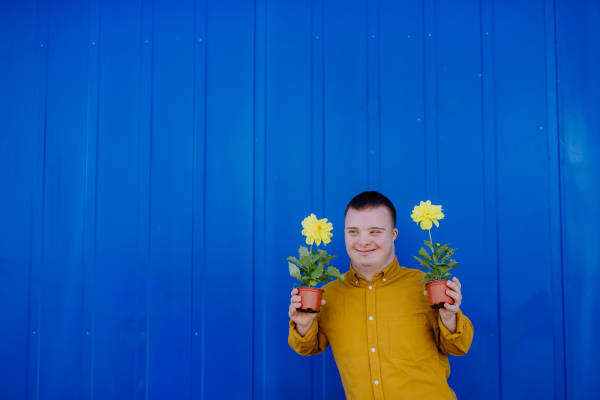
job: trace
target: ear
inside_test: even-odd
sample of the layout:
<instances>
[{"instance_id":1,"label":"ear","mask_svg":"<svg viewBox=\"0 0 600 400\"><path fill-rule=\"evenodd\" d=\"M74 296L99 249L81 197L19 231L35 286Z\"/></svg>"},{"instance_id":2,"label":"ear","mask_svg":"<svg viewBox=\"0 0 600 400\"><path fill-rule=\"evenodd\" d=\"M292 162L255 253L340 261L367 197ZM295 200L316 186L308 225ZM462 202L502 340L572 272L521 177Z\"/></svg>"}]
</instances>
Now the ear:
<instances>
[{"instance_id":1,"label":"ear","mask_svg":"<svg viewBox=\"0 0 600 400\"><path fill-rule=\"evenodd\" d=\"M398 230L396 229L395 228L392 232L394 242L395 240L396 239L398 234Z\"/></svg>"}]
</instances>

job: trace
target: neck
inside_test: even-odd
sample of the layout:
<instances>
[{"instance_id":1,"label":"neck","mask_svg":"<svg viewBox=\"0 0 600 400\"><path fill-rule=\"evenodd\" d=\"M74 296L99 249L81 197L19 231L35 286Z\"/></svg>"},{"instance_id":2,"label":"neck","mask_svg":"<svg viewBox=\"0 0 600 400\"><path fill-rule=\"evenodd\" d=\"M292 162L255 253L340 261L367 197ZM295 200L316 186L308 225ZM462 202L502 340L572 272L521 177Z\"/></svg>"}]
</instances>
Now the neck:
<instances>
[{"instance_id":1,"label":"neck","mask_svg":"<svg viewBox=\"0 0 600 400\"><path fill-rule=\"evenodd\" d=\"M353 264L354 270L364 278L370 282L374 276L385 269L389 265L393 262L396 254L392 252L386 261L382 265L367 267L362 267Z\"/></svg>"}]
</instances>

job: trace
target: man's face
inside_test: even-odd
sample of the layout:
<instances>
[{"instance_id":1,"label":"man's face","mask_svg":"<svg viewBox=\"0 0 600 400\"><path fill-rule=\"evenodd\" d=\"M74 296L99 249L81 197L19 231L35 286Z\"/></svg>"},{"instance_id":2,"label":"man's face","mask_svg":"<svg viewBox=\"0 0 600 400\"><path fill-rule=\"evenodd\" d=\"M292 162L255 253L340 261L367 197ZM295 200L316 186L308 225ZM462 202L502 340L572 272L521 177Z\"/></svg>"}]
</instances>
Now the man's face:
<instances>
[{"instance_id":1,"label":"man's face","mask_svg":"<svg viewBox=\"0 0 600 400\"><path fill-rule=\"evenodd\" d=\"M380 206L376 208L367 208L359 211L351 208L348 211L345 218L345 236L346 250L355 268L363 269L368 268L378 269L386 266L393 261L395 255L394 246L394 241L397 235L397 230L393 228L390 213L387 207Z\"/></svg>"}]
</instances>

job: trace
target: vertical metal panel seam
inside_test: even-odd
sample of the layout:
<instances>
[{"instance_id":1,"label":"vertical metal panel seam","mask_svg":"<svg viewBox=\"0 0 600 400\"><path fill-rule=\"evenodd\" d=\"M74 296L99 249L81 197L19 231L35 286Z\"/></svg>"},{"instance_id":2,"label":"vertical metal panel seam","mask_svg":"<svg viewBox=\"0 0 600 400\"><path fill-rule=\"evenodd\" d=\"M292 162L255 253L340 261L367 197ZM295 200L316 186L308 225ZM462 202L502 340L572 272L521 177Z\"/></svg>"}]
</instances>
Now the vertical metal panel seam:
<instances>
[{"instance_id":1,"label":"vertical metal panel seam","mask_svg":"<svg viewBox=\"0 0 600 400\"><path fill-rule=\"evenodd\" d=\"M487 200L485 183L486 173L486 157L485 146L486 142L485 127L485 117L484 94L484 81L483 77L480 81L480 103L481 120L482 142L482 177L483 199L484 221L484 236L487 231L486 227L487 223L486 218L486 206ZM480 67L481 75L484 75L484 69L483 32L483 9L482 0L479 0L479 26L480 30L479 34L480 52Z\"/></svg>"},{"instance_id":2,"label":"vertical metal panel seam","mask_svg":"<svg viewBox=\"0 0 600 400\"><path fill-rule=\"evenodd\" d=\"M267 215L267 140L267 12L268 2L265 0L264 5L264 13L263 18L264 22L263 45L263 131L263 260L267 250L267 221L266 223ZM266 348L266 318L263 314L263 343L262 347L263 355L263 396L266 396ZM266 298L263 297L263 305L266 305ZM265 310L266 310L266 307L261 307Z\"/></svg>"},{"instance_id":3,"label":"vertical metal panel seam","mask_svg":"<svg viewBox=\"0 0 600 400\"><path fill-rule=\"evenodd\" d=\"M492 114L492 127L491 132L494 152L491 157L495 167L490 168L493 178L494 190L492 193L494 200L488 198L488 192L489 182L486 186L486 180L490 172L487 167L486 156L489 150L486 151L489 135L485 133L487 128L486 119L487 114L486 111L490 106L486 106L486 86L484 83L487 78L485 57L487 53L484 49L489 45L484 45L484 21L483 0L479 0L480 24L480 30L479 34L480 40L480 55L481 59L480 64L481 76L482 78L480 82L481 100L482 129L483 137L482 143L483 181L483 197L485 214L484 227L486 234L486 241L491 238L487 235L490 216L487 205L490 201L494 202L494 220L493 218L495 249L497 256L498 248L497 243L498 239L497 230L498 223L497 216L497 187L495 183L497 180L496 168L497 170L495 134L495 116L494 112L495 108L495 95L493 79L494 75L494 65L492 61L491 66L490 75L492 78L492 96L491 100ZM502 389L501 380L501 365L499 365L498 387L500 392L499 394L500 398ZM496 339L500 344L500 330L499 319L497 318L498 339ZM496 256L496 275L498 280L499 266L498 261ZM496 283L497 287L496 299L498 299L499 288L497 279ZM494 20L493 16L489 19Z\"/></svg>"},{"instance_id":4,"label":"vertical metal panel seam","mask_svg":"<svg viewBox=\"0 0 600 400\"><path fill-rule=\"evenodd\" d=\"M377 38L378 36L377 45L377 98L378 116L377 114L378 122L378 187L378 191L381 191L383 186L382 183L382 168L381 170L382 162L382 154L381 143L382 139L381 126L382 123L381 118L381 111L382 107L381 100L381 54L380 15L380 0L377 0Z\"/></svg>"},{"instance_id":5,"label":"vertical metal panel seam","mask_svg":"<svg viewBox=\"0 0 600 400\"><path fill-rule=\"evenodd\" d=\"M494 70L492 71L493 77L492 81L493 101L493 124L494 154L494 181L495 209L496 259L496 265L497 303L498 311L497 315L498 337L499 388L499 398L502 400L503 396L502 357L502 336L501 313L501 304L500 257L499 216L498 178L498 151L497 137L496 98L496 78ZM495 65L496 54L495 51L495 33L494 0L490 0L492 13L491 23L492 43L492 65Z\"/></svg>"},{"instance_id":6,"label":"vertical metal panel seam","mask_svg":"<svg viewBox=\"0 0 600 400\"><path fill-rule=\"evenodd\" d=\"M326 150L325 143L325 53L325 41L327 38L325 31L325 20L326 16L325 11L325 0L321 0L321 17L323 41L321 47L322 73L321 77L322 93L322 113L321 117L322 125L321 139L322 145L322 157L321 161L322 167L322 210L325 215L325 176L326 178L325 169ZM322 368L323 372L323 399L325 399L326 389L326 359L324 354L323 357L323 364Z\"/></svg>"},{"instance_id":7,"label":"vertical metal panel seam","mask_svg":"<svg viewBox=\"0 0 600 400\"><path fill-rule=\"evenodd\" d=\"M140 112L138 143L138 180L137 195L136 220L137 224L136 229L136 240L138 247L138 251L136 255L137 267L137 273L139 274L142 266L141 257L141 248L140 244L144 239L140 238L141 234L140 223L141 219L140 206L141 202L142 174L142 155L143 119L143 102L144 98L143 93L143 83L144 49L143 39L144 35L144 1L140 0L140 57L139 72L140 76L139 87L139 100ZM135 346L135 368L133 385L135 390L138 386L137 380L139 371L138 370L139 364L138 359L140 355L139 345ZM140 311L139 297L136 292L136 317L135 319L136 335L139 333L140 321L139 315ZM138 391L135 391L135 399L138 400ZM139 290L137 284L136 291Z\"/></svg>"},{"instance_id":8,"label":"vertical metal panel seam","mask_svg":"<svg viewBox=\"0 0 600 400\"><path fill-rule=\"evenodd\" d=\"M207 138L208 134L207 127L207 106L208 88L207 83L208 67L208 48L209 44L208 37L208 1L205 1L204 20L205 54L204 61L204 111L204 122L203 173L203 224L202 228L203 232L203 241L202 245L203 261L203 269L206 264L206 202L207 150ZM204 285L206 279L202 278L201 291L201 348L201 399L204 399L205 385L205 290Z\"/></svg>"},{"instance_id":9,"label":"vertical metal panel seam","mask_svg":"<svg viewBox=\"0 0 600 400\"><path fill-rule=\"evenodd\" d=\"M49 53L46 49L45 67L44 100L43 133L44 131L43 140L42 185L42 204L41 227L40 259L40 283L42 280L44 261L44 241L45 219L45 191L46 187L45 183L46 171L47 127L48 104L49 60ZM36 395L36 399L39 399L40 372L42 327L41 308L42 310L42 288L41 284L39 288L38 321L38 328L39 332L37 352ZM49 15L49 6L48 4L46 19L46 38L47 50L49 47L50 40L49 31L50 20Z\"/></svg>"},{"instance_id":10,"label":"vertical metal panel seam","mask_svg":"<svg viewBox=\"0 0 600 400\"><path fill-rule=\"evenodd\" d=\"M90 136L89 123L90 114L89 110L90 104L89 98L90 86L90 76L91 60L89 46L90 48L92 9L92 0L87 0L88 12L86 46L88 49L86 70L88 71L86 82L87 86L86 97L86 113L85 170L84 186L83 205L83 220L80 240L82 245L81 251L82 259L81 265L82 273L82 284L80 290L80 316L82 324L81 329L81 333L85 328L85 286L86 250L86 238L88 203L88 197L89 179L88 175L89 147L89 134ZM83 370L84 357L85 353L84 344L84 339L80 332L79 341L79 345L81 349L79 356L79 362L80 370ZM83 384L83 373L79 375L79 395L82 396Z\"/></svg>"},{"instance_id":11,"label":"vertical metal panel seam","mask_svg":"<svg viewBox=\"0 0 600 400\"><path fill-rule=\"evenodd\" d=\"M46 187L45 183L46 171L47 128L47 104L48 100L47 98L48 76L48 55L46 61L46 78L44 122L43 154L43 164L42 187L42 218L40 252L41 253L40 260L40 281L42 281L44 261L44 241L45 219L45 191ZM40 367L41 356L42 320L41 316L42 304L42 287L40 284L39 291L38 319L39 338L38 339L37 370L36 399L39 399Z\"/></svg>"},{"instance_id":12,"label":"vertical metal panel seam","mask_svg":"<svg viewBox=\"0 0 600 400\"><path fill-rule=\"evenodd\" d=\"M435 169L436 183L436 197L440 199L440 193L439 164L440 166L439 158L439 125L438 102L438 78L437 57L438 53L437 26L437 1L433 1L434 8L433 15L434 23L433 27L434 49L434 86L434 103L435 125L435 148L436 160L435 164L436 170Z\"/></svg>"},{"instance_id":13,"label":"vertical metal panel seam","mask_svg":"<svg viewBox=\"0 0 600 400\"><path fill-rule=\"evenodd\" d=\"M30 209L29 253L28 278L27 320L26 329L26 358L25 369L26 373L25 380L25 399L29 399L29 380L30 376L29 371L30 364L31 338L31 311L32 295L33 253L34 205L34 198L36 179L35 180L36 172L36 155L37 129L34 128L34 141L32 162L33 164L33 172L31 182ZM39 0L36 1L36 21L35 44L37 49L39 30ZM36 112L35 119L37 121L37 102L38 86L36 81L34 99ZM37 73L39 56L36 56L35 69ZM37 122L35 126L37 128Z\"/></svg>"},{"instance_id":14,"label":"vertical metal panel seam","mask_svg":"<svg viewBox=\"0 0 600 400\"><path fill-rule=\"evenodd\" d=\"M325 40L327 40L327 36L325 30L325 0L321 0L321 29L323 40L321 47L321 67L322 71L321 76L321 81L322 91L321 89L322 99L321 103L322 109L321 117L322 131L322 157L321 161L322 167L322 209L324 214L326 213L325 206L326 205L325 198L325 180L326 176L325 171L326 164L325 163L326 156L325 123L325 88L326 90L325 81L325 59L326 55L325 50Z\"/></svg>"},{"instance_id":15,"label":"vertical metal panel seam","mask_svg":"<svg viewBox=\"0 0 600 400\"><path fill-rule=\"evenodd\" d=\"M424 154L424 160L425 182L428 182L428 167L427 159L428 161L427 142L427 120L426 116L427 106L427 93L426 86L427 88L426 77L426 48L425 39L426 35L425 16L425 5L427 0L422 0L422 46L423 68L423 76L422 74L423 81L422 83L423 89L423 142L424 146L423 150ZM428 198L428 186L429 185L425 184L425 197Z\"/></svg>"},{"instance_id":16,"label":"vertical metal panel seam","mask_svg":"<svg viewBox=\"0 0 600 400\"><path fill-rule=\"evenodd\" d=\"M311 0L310 3L310 72L310 149L313 150L314 139L314 128L313 124L314 116L313 102L314 96L314 63L313 50L314 46L313 39L313 35L314 31L313 24L315 16L314 15L314 5L315 1ZM310 151L310 172L311 180L314 175L313 158L313 151ZM314 211L313 197L311 193L310 200L310 209Z\"/></svg>"},{"instance_id":17,"label":"vertical metal panel seam","mask_svg":"<svg viewBox=\"0 0 600 400\"><path fill-rule=\"evenodd\" d=\"M151 243L152 221L152 155L153 145L152 141L153 137L153 97L154 47L154 29L155 5L154 0L152 0L151 21L150 46L150 107L149 130L149 159L148 212L148 262L146 266L148 271L151 272L151 251L152 247ZM148 400L150 384L149 381L149 373L150 331L150 286L151 274L147 273L146 290L146 371L145 388L146 400Z\"/></svg>"},{"instance_id":18,"label":"vertical metal panel seam","mask_svg":"<svg viewBox=\"0 0 600 400\"><path fill-rule=\"evenodd\" d=\"M371 182L370 175L370 163L369 161L371 157L370 154L370 135L371 135L369 122L371 103L370 105L369 78L369 17L369 0L365 0L365 37L367 38L365 41L365 55L366 53L365 62L366 67L365 70L366 96L366 144L365 148L367 153L367 188L369 191Z\"/></svg>"},{"instance_id":19,"label":"vertical metal panel seam","mask_svg":"<svg viewBox=\"0 0 600 400\"><path fill-rule=\"evenodd\" d=\"M140 77L139 84L139 102L140 108L139 115L140 119L139 122L138 145L138 179L137 196L136 219L136 243L138 247L136 256L137 266L137 271L139 274L140 268L140 249L139 245L140 241L140 210L141 178L141 167L142 133L142 104L143 100L142 89L143 47L143 36L144 2L141 0L140 15L140 54L139 73ZM138 366L138 355L139 346L136 344L134 354L134 360L135 364L134 371L134 380L133 385L134 389L137 388ZM135 333L138 334L139 330L139 308L137 292L137 283L136 285L136 298ZM134 391L135 395L134 400L137 400L138 396L138 392Z\"/></svg>"},{"instance_id":20,"label":"vertical metal panel seam","mask_svg":"<svg viewBox=\"0 0 600 400\"><path fill-rule=\"evenodd\" d=\"M562 173L560 151L557 160L558 169L559 217L560 230L559 228L560 240L561 268L561 273L562 283L561 288L562 306L563 335L564 373L565 399L568 399L568 376L567 372L566 325L565 300L565 280L564 257L563 225L562 223L563 219L562 210L563 201L562 190ZM557 120L557 148L560 149L560 116L559 109L560 105L559 90L558 85L556 85L556 98ZM555 46L558 46L557 38L556 9L556 0L554 0L553 3L554 35ZM556 75L558 78L558 49L555 53L555 67Z\"/></svg>"},{"instance_id":21,"label":"vertical metal panel seam","mask_svg":"<svg viewBox=\"0 0 600 400\"><path fill-rule=\"evenodd\" d=\"M92 298L92 324L91 333L92 333L90 377L90 399L93 399L94 378L95 342L95 329L96 275L97 253L96 244L97 246L97 214L98 192L98 155L99 133L99 116L100 94L100 85L101 71L100 67L101 53L101 44L102 46L101 35L102 7L102 0L98 0L98 47L96 93L96 128L95 132L96 136L95 152L94 201L94 208L93 251L92 257L93 263L92 267L93 271Z\"/></svg>"},{"instance_id":22,"label":"vertical metal panel seam","mask_svg":"<svg viewBox=\"0 0 600 400\"><path fill-rule=\"evenodd\" d=\"M559 88L557 82L559 72L558 65L558 48L556 10L556 0L552 0L552 6L553 36L554 50L554 68L555 74L554 85L556 104L555 103L556 115L556 159L558 194L558 230L560 249L561 305L562 305L562 346L564 381L564 391L565 399L568 399L567 383L568 373L567 375L566 326L565 301L565 292L564 288L565 284L564 265L562 210L562 174L560 148L560 108Z\"/></svg>"},{"instance_id":23,"label":"vertical metal panel seam","mask_svg":"<svg viewBox=\"0 0 600 400\"><path fill-rule=\"evenodd\" d=\"M197 18L197 1L195 0L193 13L194 17L193 36L192 40L193 46L193 73L192 82L193 86L192 99L192 197L191 201L192 209L191 221L192 219L191 240L191 277L190 286L191 290L190 303L190 310L191 311L190 322L190 399L192 399L193 393L193 368L194 332L195 328L194 321L194 284L195 250L195 203L196 189L195 185L196 177L196 92L196 58Z\"/></svg>"},{"instance_id":24,"label":"vertical metal panel seam","mask_svg":"<svg viewBox=\"0 0 600 400\"><path fill-rule=\"evenodd\" d=\"M254 0L253 5L253 86L252 141L253 146L252 181L252 199L253 203L252 212L252 272L252 311L256 310L255 305L256 287L255 289L256 282L255 278L256 272L256 238L254 233L256 232L256 75L257 71L256 64L256 46L257 32L256 34L257 25L256 0ZM254 344L256 339L255 334L255 312L253 312L251 332L252 337L251 342L252 346L251 353L251 362L252 368L251 375L252 388L251 386L252 400L255 399L255 348Z\"/></svg>"}]
</instances>

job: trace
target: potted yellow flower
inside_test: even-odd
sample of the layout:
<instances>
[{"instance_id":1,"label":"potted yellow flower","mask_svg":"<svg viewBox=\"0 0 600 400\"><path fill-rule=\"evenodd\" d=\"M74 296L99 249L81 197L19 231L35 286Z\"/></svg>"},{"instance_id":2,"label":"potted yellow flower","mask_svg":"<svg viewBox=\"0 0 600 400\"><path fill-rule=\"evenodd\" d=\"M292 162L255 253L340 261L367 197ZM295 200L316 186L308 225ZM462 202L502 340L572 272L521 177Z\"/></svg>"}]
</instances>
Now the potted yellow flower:
<instances>
[{"instance_id":1,"label":"potted yellow flower","mask_svg":"<svg viewBox=\"0 0 600 400\"><path fill-rule=\"evenodd\" d=\"M449 243L442 246L438 243L433 243L431 235L431 229L433 224L439 227L438 219L444 219L441 205L432 205L428 199L426 202L421 201L419 205L414 207L411 217L418 225L420 223L421 229L429 231L430 241L423 240L425 244L432 252L431 256L423 246L417 254L421 257L413 256L424 268L425 276L421 279L419 283L424 282L430 302L430 307L434 309L439 309L444 308L444 303L454 304L454 300L446 294L446 280L452 276L448 271L457 267L457 262L451 258L457 248L449 247Z\"/></svg>"},{"instance_id":2,"label":"potted yellow flower","mask_svg":"<svg viewBox=\"0 0 600 400\"><path fill-rule=\"evenodd\" d=\"M318 313L320 309L323 290L315 287L317 284L329 282L336 278L344 280L338 269L329 265L329 262L336 256L332 255L328 255L326 251L321 249L311 249L314 243L317 247L322 243L325 245L331 242L332 232L332 224L325 219L318 220L313 213L302 221L303 230L302 234L306 236L306 244L311 245L310 250L302 245L299 249L299 259L292 257L288 257L288 263L290 275L300 281L298 293L302 298L301 307L296 310L311 313ZM325 270L323 267L330 266ZM297 282L294 287L299 284Z\"/></svg>"}]
</instances>

